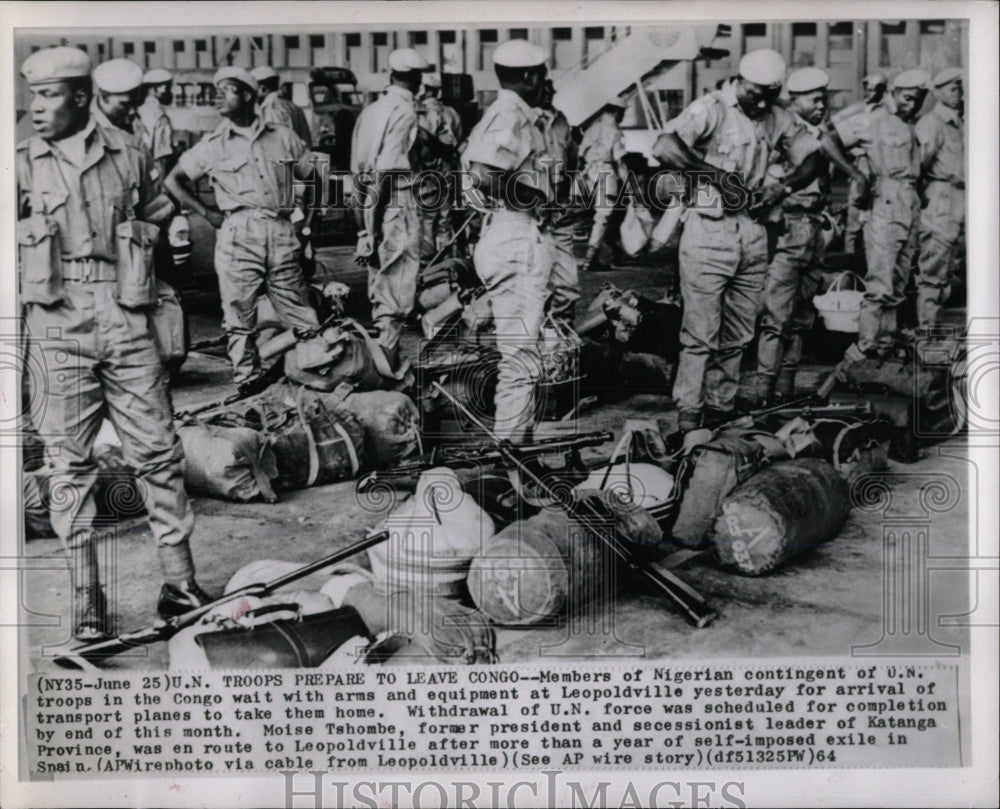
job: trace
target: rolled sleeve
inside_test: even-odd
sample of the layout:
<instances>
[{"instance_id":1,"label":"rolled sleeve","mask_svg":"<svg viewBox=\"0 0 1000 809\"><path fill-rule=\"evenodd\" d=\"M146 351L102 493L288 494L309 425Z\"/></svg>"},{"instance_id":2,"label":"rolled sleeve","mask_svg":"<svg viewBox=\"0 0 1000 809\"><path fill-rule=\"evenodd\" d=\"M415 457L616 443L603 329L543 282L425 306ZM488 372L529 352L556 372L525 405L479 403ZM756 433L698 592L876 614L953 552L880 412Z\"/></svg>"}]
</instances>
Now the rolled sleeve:
<instances>
[{"instance_id":1,"label":"rolled sleeve","mask_svg":"<svg viewBox=\"0 0 1000 809\"><path fill-rule=\"evenodd\" d=\"M864 108L853 108L849 107L831 118L831 125L845 149L849 149L859 145L863 146L869 141L870 121L870 116Z\"/></svg>"},{"instance_id":2,"label":"rolled sleeve","mask_svg":"<svg viewBox=\"0 0 1000 809\"><path fill-rule=\"evenodd\" d=\"M943 145L944 137L943 129L936 119L936 116L926 115L917 122L915 127L920 147L922 165L928 165Z\"/></svg>"},{"instance_id":3,"label":"rolled sleeve","mask_svg":"<svg viewBox=\"0 0 1000 809\"><path fill-rule=\"evenodd\" d=\"M697 148L712 135L720 120L717 104L710 96L694 101L677 116L666 124L665 132L676 134L690 148Z\"/></svg>"},{"instance_id":4,"label":"rolled sleeve","mask_svg":"<svg viewBox=\"0 0 1000 809\"><path fill-rule=\"evenodd\" d=\"M470 163L475 162L504 171L514 171L521 167L531 152L531 140L523 135L519 122L503 118L498 116L480 137L471 141L462 159Z\"/></svg>"},{"instance_id":5,"label":"rolled sleeve","mask_svg":"<svg viewBox=\"0 0 1000 809\"><path fill-rule=\"evenodd\" d=\"M179 167L190 180L195 181L206 175L211 165L210 145L203 139L181 155L178 161Z\"/></svg>"},{"instance_id":6,"label":"rolled sleeve","mask_svg":"<svg viewBox=\"0 0 1000 809\"><path fill-rule=\"evenodd\" d=\"M171 156L173 152L173 146L172 142L173 130L168 118L164 116L157 120L156 124L153 131L151 152L155 160Z\"/></svg>"}]
</instances>

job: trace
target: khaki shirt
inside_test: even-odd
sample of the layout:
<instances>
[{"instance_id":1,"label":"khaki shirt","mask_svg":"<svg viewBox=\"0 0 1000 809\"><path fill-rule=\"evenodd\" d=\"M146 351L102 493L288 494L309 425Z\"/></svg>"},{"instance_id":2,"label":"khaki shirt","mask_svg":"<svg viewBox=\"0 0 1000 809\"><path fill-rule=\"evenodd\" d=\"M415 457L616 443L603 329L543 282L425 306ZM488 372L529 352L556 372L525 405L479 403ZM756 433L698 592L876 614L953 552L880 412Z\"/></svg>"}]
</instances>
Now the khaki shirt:
<instances>
[{"instance_id":1,"label":"khaki shirt","mask_svg":"<svg viewBox=\"0 0 1000 809\"><path fill-rule=\"evenodd\" d=\"M81 166L74 166L59 149L58 145L35 136L19 144L16 151L18 219L40 214L56 224L62 258L67 259L96 258L114 262L116 255L116 226L129 219L139 219L159 224L171 211L172 207L163 191L161 179L156 176L149 153L137 145L133 138L117 129L98 126L91 118L90 130L86 137L84 158Z\"/></svg>"},{"instance_id":2,"label":"khaki shirt","mask_svg":"<svg viewBox=\"0 0 1000 809\"><path fill-rule=\"evenodd\" d=\"M263 122L258 116L251 125L249 138L237 132L228 118L180 157L179 166L193 182L206 174L210 177L218 208L224 212L248 208L264 209L274 211L291 206L293 201L285 198L288 161L296 163L304 175L311 171L310 154L303 143L289 127Z\"/></svg>"},{"instance_id":3,"label":"khaki shirt","mask_svg":"<svg viewBox=\"0 0 1000 809\"><path fill-rule=\"evenodd\" d=\"M435 97L427 97L421 101L417 108L419 126L428 131L442 143L451 146L457 146L461 137L460 126L456 129L457 114Z\"/></svg>"},{"instance_id":4,"label":"khaki shirt","mask_svg":"<svg viewBox=\"0 0 1000 809\"><path fill-rule=\"evenodd\" d=\"M796 212L818 213L826 207L830 196L830 169L828 161L824 161L824 169L820 172L819 176L808 185L790 194L782 203L782 207L785 211ZM770 174L780 183L794 170L795 165L786 159L778 162ZM822 128L810 123L796 113L792 113L803 128L818 141L822 138Z\"/></svg>"},{"instance_id":5,"label":"khaki shirt","mask_svg":"<svg viewBox=\"0 0 1000 809\"><path fill-rule=\"evenodd\" d=\"M920 175L920 146L914 126L902 120L883 105L871 109L862 104L848 107L834 115L830 123L846 149L859 148L867 162L869 173L876 178L915 181Z\"/></svg>"},{"instance_id":6,"label":"khaki shirt","mask_svg":"<svg viewBox=\"0 0 1000 809\"><path fill-rule=\"evenodd\" d=\"M276 91L268 94L260 103L260 116L264 122L282 125L290 127L309 149L311 144L311 134L304 114L298 106L289 100L281 98Z\"/></svg>"},{"instance_id":7,"label":"khaki shirt","mask_svg":"<svg viewBox=\"0 0 1000 809\"><path fill-rule=\"evenodd\" d=\"M475 162L506 173L518 172L521 181L540 191L548 201L553 201L553 185L551 179L551 159L547 148L541 111L529 105L512 90L500 89L496 99L470 134L466 148L462 156L462 166L468 167Z\"/></svg>"},{"instance_id":8,"label":"khaki shirt","mask_svg":"<svg viewBox=\"0 0 1000 809\"><path fill-rule=\"evenodd\" d=\"M542 110L541 117L548 156L551 160L551 173L553 185L557 187L567 178L569 173L573 168L573 145L569 124L564 114L555 108Z\"/></svg>"},{"instance_id":9,"label":"khaki shirt","mask_svg":"<svg viewBox=\"0 0 1000 809\"><path fill-rule=\"evenodd\" d=\"M965 128L963 120L956 111L937 102L933 109L916 123L915 127L921 150L921 160L925 177L929 181L940 181L964 185L965 179Z\"/></svg>"},{"instance_id":10,"label":"khaki shirt","mask_svg":"<svg viewBox=\"0 0 1000 809\"><path fill-rule=\"evenodd\" d=\"M752 121L740 108L733 83L728 83L722 89L698 98L667 124L666 131L673 132L705 161L726 171L742 173L747 190L755 191L765 183L769 164L782 157L792 166L797 166L821 145L789 111L774 104L762 118Z\"/></svg>"},{"instance_id":11,"label":"khaki shirt","mask_svg":"<svg viewBox=\"0 0 1000 809\"><path fill-rule=\"evenodd\" d=\"M603 113L584 133L579 149L580 158L587 169L595 166L618 165L626 153L623 133L612 116Z\"/></svg>"},{"instance_id":12,"label":"khaki shirt","mask_svg":"<svg viewBox=\"0 0 1000 809\"><path fill-rule=\"evenodd\" d=\"M154 97L148 97L138 109L138 117L142 124L142 136L146 147L156 160L169 157L173 154L173 128L167 113L160 103Z\"/></svg>"},{"instance_id":13,"label":"khaki shirt","mask_svg":"<svg viewBox=\"0 0 1000 809\"><path fill-rule=\"evenodd\" d=\"M414 96L407 89L391 84L380 98L362 110L355 124L352 140L350 166L352 174L373 171L413 172L409 153L416 139L418 122ZM405 186L408 182L402 177L400 185Z\"/></svg>"}]
</instances>

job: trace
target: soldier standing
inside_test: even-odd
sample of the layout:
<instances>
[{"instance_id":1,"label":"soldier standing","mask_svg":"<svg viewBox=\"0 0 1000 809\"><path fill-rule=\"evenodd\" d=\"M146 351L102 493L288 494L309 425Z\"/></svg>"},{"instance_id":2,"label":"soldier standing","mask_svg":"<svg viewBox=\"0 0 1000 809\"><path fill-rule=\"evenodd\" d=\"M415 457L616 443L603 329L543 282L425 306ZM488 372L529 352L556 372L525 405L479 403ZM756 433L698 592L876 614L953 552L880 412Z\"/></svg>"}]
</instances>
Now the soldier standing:
<instances>
[{"instance_id":1,"label":"soldier standing","mask_svg":"<svg viewBox=\"0 0 1000 809\"><path fill-rule=\"evenodd\" d=\"M105 414L121 439L124 458L138 473L164 580L157 607L164 619L199 606L209 599L196 583L189 541L195 520L184 487L181 468L182 448L173 427L167 376L149 329L149 308L156 302L151 267L146 255L159 234L155 223L167 217L173 207L155 177L148 153L118 129L99 127L90 113L92 90L90 58L78 48L60 47L38 51L26 59L20 70L30 86L32 122L37 134L17 147L18 223L17 228L20 289L30 353L46 369L45 394L36 404L33 420L46 444L46 461L51 472L52 524L70 556L73 591L73 634L85 643L108 637L107 607L99 576L96 547L94 490L98 471L90 452Z\"/></svg>"},{"instance_id":2,"label":"soldier standing","mask_svg":"<svg viewBox=\"0 0 1000 809\"><path fill-rule=\"evenodd\" d=\"M815 315L811 301L818 288L820 279L819 263L823 245L820 215L829 202L830 190L829 164L825 162L813 183L785 197L781 207L783 225L766 276L763 314L758 344L756 396L768 405L774 397L789 397L794 393L795 377L801 355L802 335L812 327ZM789 111L806 131L818 141L822 138L821 125L826 118L829 75L819 68L807 67L793 72L785 84L790 97ZM843 154L833 156L834 162L863 185L865 179ZM784 175L795 168L784 161L778 169Z\"/></svg>"},{"instance_id":3,"label":"soldier standing","mask_svg":"<svg viewBox=\"0 0 1000 809\"><path fill-rule=\"evenodd\" d=\"M543 96L548 54L541 48L524 40L510 40L495 48L493 59L500 86L496 99L472 131L462 158L463 168L472 176L480 202L488 211L474 256L476 271L488 291L492 307L500 356L495 402L495 431L500 437L517 442L525 439L535 419L535 388L541 372L538 343L553 260L552 236L539 224L545 208L553 199L541 111L537 107Z\"/></svg>"},{"instance_id":4,"label":"soldier standing","mask_svg":"<svg viewBox=\"0 0 1000 809\"><path fill-rule=\"evenodd\" d=\"M730 417L734 410L742 353L753 337L755 321L761 305L767 261L767 240L764 226L755 219L813 180L822 166L814 153L819 144L789 112L774 104L784 80L785 62L779 53L766 48L747 53L740 62L739 76L718 90L697 99L672 121L654 145L653 154L671 169L692 172L693 178L710 178L707 189L696 186L680 242L680 284L684 305L681 333L681 350L673 396L679 409L679 429L689 431L700 427L703 412L712 419ZM767 167L777 153L795 167L781 183L765 184Z\"/></svg>"},{"instance_id":5,"label":"soldier standing","mask_svg":"<svg viewBox=\"0 0 1000 809\"><path fill-rule=\"evenodd\" d=\"M295 175L307 180L313 172L307 148L289 127L262 122L255 110L256 82L244 68L226 67L217 70L213 80L217 89L216 105L223 118L221 125L182 155L165 182L169 190L187 208L202 216L218 230L215 249L215 268L218 276L223 313L223 325L228 337L228 352L234 368L234 382L239 386L255 378L261 371L256 342L257 300L265 291L284 327L295 329L300 339L317 340L318 317L308 302L307 289L300 264L301 245L295 228L303 213L285 196L285 165L293 161ZM211 178L217 209L210 209L193 193L192 184L206 174Z\"/></svg>"},{"instance_id":6,"label":"soldier standing","mask_svg":"<svg viewBox=\"0 0 1000 809\"><path fill-rule=\"evenodd\" d=\"M452 235L451 204L452 173L454 169L458 145L462 138L461 126L457 114L440 100L441 83L440 74L428 73L423 76L423 94L417 106L418 124L427 135L428 143L424 151L424 163L419 169L434 172L434 176L425 178L418 191L420 224L420 258L422 262L429 262L441 247L448 242Z\"/></svg>"},{"instance_id":7,"label":"soldier standing","mask_svg":"<svg viewBox=\"0 0 1000 809\"><path fill-rule=\"evenodd\" d=\"M626 107L616 98L608 102L594 122L587 128L579 147L579 156L583 169L583 180L590 194L594 210L594 217L583 268L586 272L598 269L599 253L607 231L619 218L620 209L616 204L621 189L627 182L627 171L623 162L625 151L624 137L620 125Z\"/></svg>"},{"instance_id":8,"label":"soldier standing","mask_svg":"<svg viewBox=\"0 0 1000 809\"><path fill-rule=\"evenodd\" d=\"M547 79L541 105L547 153L551 162L551 177L555 200L552 213L549 218L554 254L550 283L549 311L555 317L563 320L572 326L575 305L580 296L578 264L574 252L574 232L579 210L571 204L570 196L571 174L575 167L575 146L567 119L552 103L555 93L553 82Z\"/></svg>"},{"instance_id":9,"label":"soldier standing","mask_svg":"<svg viewBox=\"0 0 1000 809\"><path fill-rule=\"evenodd\" d=\"M903 298L917 247L920 207L917 185L920 174L920 143L913 123L927 93L928 74L921 70L909 70L898 75L892 85L893 112L884 106L870 110L864 106L847 107L832 118L826 137L833 147L860 147L871 171L870 211L864 230L867 265L866 290L861 306L857 348L868 357L883 357L891 353L897 338L896 311ZM861 200L862 208L870 201L865 188Z\"/></svg>"},{"instance_id":10,"label":"soldier standing","mask_svg":"<svg viewBox=\"0 0 1000 809\"><path fill-rule=\"evenodd\" d=\"M290 127L303 142L307 149L311 149L311 134L304 112L293 101L283 98L279 92L279 75L272 66L258 66L251 71L251 75L257 82L259 90L259 115L265 123L279 124Z\"/></svg>"},{"instance_id":11,"label":"soldier standing","mask_svg":"<svg viewBox=\"0 0 1000 809\"><path fill-rule=\"evenodd\" d=\"M858 202L866 192L867 181L861 185L852 180L849 186L847 203L848 209L845 231L845 251L856 255L863 246L862 232L867 213L858 207ZM862 83L864 96L863 104L870 111L886 105L887 78L881 73L875 73L865 76ZM867 179L869 172L867 162L860 150L857 150L855 165Z\"/></svg>"},{"instance_id":12,"label":"soldier standing","mask_svg":"<svg viewBox=\"0 0 1000 809\"><path fill-rule=\"evenodd\" d=\"M351 168L354 190L361 198L356 210L359 220L358 259L369 266L368 290L373 319L379 330L378 341L392 361L398 361L398 349L403 323L414 307L419 266L419 218L412 187L414 175L410 152L417 135L418 122L415 97L429 64L415 49L405 48L393 51L389 57L391 84L379 99L363 109L356 122L351 145Z\"/></svg>"},{"instance_id":13,"label":"soldier standing","mask_svg":"<svg viewBox=\"0 0 1000 809\"><path fill-rule=\"evenodd\" d=\"M918 322L922 330L930 330L937 324L941 306L946 302L950 292L950 274L954 271L964 243L965 215L965 142L963 78L959 68L948 68L935 75L933 83L937 104L916 123L916 132L920 143L925 205L922 211L920 223L917 293Z\"/></svg>"},{"instance_id":14,"label":"soldier standing","mask_svg":"<svg viewBox=\"0 0 1000 809\"><path fill-rule=\"evenodd\" d=\"M173 138L173 128L165 108L173 102L172 85L172 75L167 69L157 68L148 71L144 74L142 91L143 99L138 109L138 115L142 128L140 136L156 163L161 177L165 177L172 166L174 153Z\"/></svg>"}]
</instances>

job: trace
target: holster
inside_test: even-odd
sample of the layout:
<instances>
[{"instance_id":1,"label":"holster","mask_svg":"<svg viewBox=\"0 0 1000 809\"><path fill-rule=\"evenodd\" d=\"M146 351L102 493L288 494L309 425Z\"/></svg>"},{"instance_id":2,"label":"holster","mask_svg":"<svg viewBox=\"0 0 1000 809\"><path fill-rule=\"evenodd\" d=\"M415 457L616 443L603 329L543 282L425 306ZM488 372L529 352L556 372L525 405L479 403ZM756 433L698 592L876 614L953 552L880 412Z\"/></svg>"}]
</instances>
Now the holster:
<instances>
[{"instance_id":1,"label":"holster","mask_svg":"<svg viewBox=\"0 0 1000 809\"><path fill-rule=\"evenodd\" d=\"M116 226L117 258L116 262L117 278L117 302L127 308L141 308L155 305L158 300L156 290L153 251L159 237L159 228L152 224L135 219L129 219Z\"/></svg>"},{"instance_id":2,"label":"holster","mask_svg":"<svg viewBox=\"0 0 1000 809\"><path fill-rule=\"evenodd\" d=\"M371 640L372 635L354 607L347 606L294 619L283 619L257 625L249 629L240 627L199 634L195 640L202 648L213 669L257 669L312 668L318 666L344 643L351 638L361 636Z\"/></svg>"}]
</instances>

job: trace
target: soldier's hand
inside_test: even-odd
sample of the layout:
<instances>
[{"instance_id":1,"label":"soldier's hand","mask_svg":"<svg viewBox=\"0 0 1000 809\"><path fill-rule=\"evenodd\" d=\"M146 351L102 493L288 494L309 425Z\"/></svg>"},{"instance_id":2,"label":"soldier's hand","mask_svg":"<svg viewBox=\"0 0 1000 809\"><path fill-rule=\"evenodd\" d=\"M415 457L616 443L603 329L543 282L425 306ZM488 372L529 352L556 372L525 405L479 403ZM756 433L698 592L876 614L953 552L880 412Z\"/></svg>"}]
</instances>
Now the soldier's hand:
<instances>
[{"instance_id":1,"label":"soldier's hand","mask_svg":"<svg viewBox=\"0 0 1000 809\"><path fill-rule=\"evenodd\" d=\"M221 212L216 210L206 209L204 217L215 229L219 229L222 225L224 221L224 216Z\"/></svg>"},{"instance_id":2,"label":"soldier's hand","mask_svg":"<svg viewBox=\"0 0 1000 809\"><path fill-rule=\"evenodd\" d=\"M751 217L756 218L765 214L772 208L781 201L784 196L784 189L783 185L776 183L772 183L765 186L755 193L750 205L749 212Z\"/></svg>"}]
</instances>

